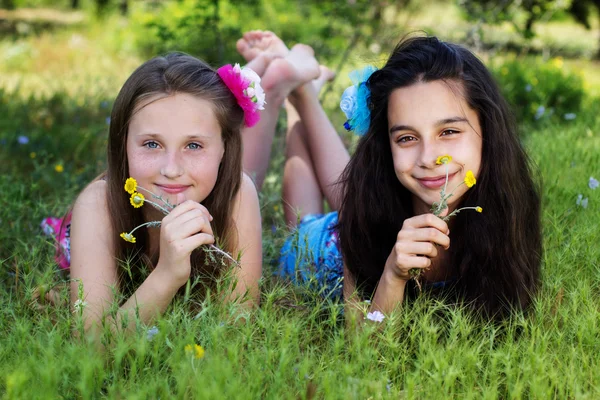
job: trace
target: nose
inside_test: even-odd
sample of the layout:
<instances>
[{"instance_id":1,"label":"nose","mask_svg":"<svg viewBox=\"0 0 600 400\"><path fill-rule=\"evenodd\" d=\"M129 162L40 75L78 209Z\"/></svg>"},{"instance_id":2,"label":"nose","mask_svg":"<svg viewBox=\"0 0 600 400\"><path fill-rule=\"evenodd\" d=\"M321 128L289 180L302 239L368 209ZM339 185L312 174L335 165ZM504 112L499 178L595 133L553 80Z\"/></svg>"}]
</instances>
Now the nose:
<instances>
[{"instance_id":1,"label":"nose","mask_svg":"<svg viewBox=\"0 0 600 400\"><path fill-rule=\"evenodd\" d=\"M183 175L183 167L181 163L180 157L178 156L177 152L168 152L165 156L162 167L160 173L164 176L169 179L173 179Z\"/></svg>"},{"instance_id":2,"label":"nose","mask_svg":"<svg viewBox=\"0 0 600 400\"><path fill-rule=\"evenodd\" d=\"M434 141L423 139L421 143L421 152L419 158L419 166L426 168L436 168L436 161L438 157L444 155L444 149L441 148L440 144Z\"/></svg>"}]
</instances>

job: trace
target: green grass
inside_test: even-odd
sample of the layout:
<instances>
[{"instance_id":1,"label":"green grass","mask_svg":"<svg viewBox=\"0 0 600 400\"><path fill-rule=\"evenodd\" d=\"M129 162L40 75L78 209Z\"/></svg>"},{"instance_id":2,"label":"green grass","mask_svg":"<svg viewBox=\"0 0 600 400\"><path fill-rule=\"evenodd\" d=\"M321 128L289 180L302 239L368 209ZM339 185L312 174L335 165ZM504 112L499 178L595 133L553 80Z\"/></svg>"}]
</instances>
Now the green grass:
<instances>
[{"instance_id":1,"label":"green grass","mask_svg":"<svg viewBox=\"0 0 600 400\"><path fill-rule=\"evenodd\" d=\"M240 320L240 310L211 299L179 298L156 324L159 332L151 341L147 337L148 327L140 326L136 334L112 336L110 350L100 353L92 343L72 337L71 330L78 326L78 317L65 307L41 306L31 300L36 286L61 281L52 259L52 243L42 236L38 224L44 216L63 213L81 188L103 169L104 149L110 103L121 83L140 60L114 43L114 36L94 28L82 33L68 31L25 40L18 44L30 49L16 63L3 56L0 66L0 85L8 90L0 92L0 365L0 395L4 398L274 398L357 398L491 398L597 398L600 394L600 305L600 247L598 243L600 216L600 189L588 189L590 175L600 180L600 118L597 114L598 104L589 100L574 121L549 121L524 129L524 141L543 178L544 261L542 289L529 317L517 316L498 327L474 320L470 315L423 296L389 319L382 329L369 325L357 332L344 328L340 305L322 301L317 293L283 284L270 276L285 234L279 196L283 144L280 132L276 140L273 160L261 198L264 224L265 277L262 283L261 307ZM183 349L194 342L203 346L206 352L203 359L195 359ZM331 94L325 103L338 127L341 118ZM74 34L82 35L87 47L84 51L68 47ZM0 54L14 53L14 42L0 42ZM587 209L576 206L578 193L590 200ZM28 144L18 143L19 134L30 139ZM336 83L335 93L345 85L344 78Z\"/></svg>"}]
</instances>

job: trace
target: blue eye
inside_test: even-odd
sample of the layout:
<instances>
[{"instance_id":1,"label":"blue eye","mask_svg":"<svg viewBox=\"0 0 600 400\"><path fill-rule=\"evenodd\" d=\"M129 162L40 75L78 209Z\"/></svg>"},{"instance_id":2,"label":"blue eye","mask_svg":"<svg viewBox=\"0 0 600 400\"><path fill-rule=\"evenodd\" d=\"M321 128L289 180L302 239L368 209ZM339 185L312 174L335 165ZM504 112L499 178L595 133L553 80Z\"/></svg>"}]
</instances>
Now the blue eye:
<instances>
[{"instance_id":1,"label":"blue eye","mask_svg":"<svg viewBox=\"0 0 600 400\"><path fill-rule=\"evenodd\" d=\"M155 149L159 147L158 143L154 141L150 141L145 143L144 142L143 146L148 148L151 149Z\"/></svg>"},{"instance_id":2,"label":"blue eye","mask_svg":"<svg viewBox=\"0 0 600 400\"><path fill-rule=\"evenodd\" d=\"M198 150L202 148L202 146L198 143L190 143L189 145L188 143L188 148L192 150Z\"/></svg>"}]
</instances>

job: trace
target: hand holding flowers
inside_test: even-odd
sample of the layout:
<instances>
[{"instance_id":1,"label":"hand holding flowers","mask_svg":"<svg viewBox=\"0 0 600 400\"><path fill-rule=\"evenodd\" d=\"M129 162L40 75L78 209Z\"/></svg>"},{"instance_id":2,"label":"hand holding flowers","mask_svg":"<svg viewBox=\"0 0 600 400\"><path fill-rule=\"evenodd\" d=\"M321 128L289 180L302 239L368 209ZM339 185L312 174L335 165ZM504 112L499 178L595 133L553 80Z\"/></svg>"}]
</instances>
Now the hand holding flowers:
<instances>
[{"instance_id":1,"label":"hand holding flowers","mask_svg":"<svg viewBox=\"0 0 600 400\"><path fill-rule=\"evenodd\" d=\"M203 245L212 245L215 240L210 222L212 217L206 208L194 201L190 200L184 201L183 194L178 194L177 200L179 204L167 215L163 219L161 223L160 240L160 256L156 269L165 268L170 271L170 276L174 277L183 285L189 278L191 271L190 255L197 248Z\"/></svg>"},{"instance_id":2,"label":"hand holding flowers","mask_svg":"<svg viewBox=\"0 0 600 400\"><path fill-rule=\"evenodd\" d=\"M168 268L174 277L183 284L189 278L191 270L190 255L194 249L207 244L210 250L218 253L236 264L236 260L213 244L215 240L210 223L213 219L208 210L200 204L190 200L186 201L182 193L178 194L177 201L178 205L174 206L165 199L137 185L136 179L127 178L124 188L131 195L130 200L131 205L136 208L142 207L146 202L162 212L165 216L162 221L150 221L136 227L130 232L121 232L120 237L131 243L137 242L133 232L143 227L161 227L160 242L160 258L156 268ZM147 199L140 191L148 193L153 200Z\"/></svg>"},{"instance_id":3,"label":"hand holding flowers","mask_svg":"<svg viewBox=\"0 0 600 400\"><path fill-rule=\"evenodd\" d=\"M440 217L443 212L448 209L448 201L453 195L457 188L464 184L469 188L473 187L476 183L476 179L472 171L467 171L464 180L449 193L446 193L448 180L448 174L449 170L448 166L452 159L451 155L442 155L437 158L436 163L438 165L446 165L446 181L440 193L440 201L432 204L431 212L434 215L441 218L442 221L447 222L454 216L462 211L471 209L480 213L484 211L481 206L471 207L464 207L456 209L444 217ZM410 270L410 274L417 284L417 285L421 290L420 277L423 268L414 268ZM431 254L436 254L432 256L435 257L437 254L437 250L435 251L431 251L428 256L431 257Z\"/></svg>"}]
</instances>

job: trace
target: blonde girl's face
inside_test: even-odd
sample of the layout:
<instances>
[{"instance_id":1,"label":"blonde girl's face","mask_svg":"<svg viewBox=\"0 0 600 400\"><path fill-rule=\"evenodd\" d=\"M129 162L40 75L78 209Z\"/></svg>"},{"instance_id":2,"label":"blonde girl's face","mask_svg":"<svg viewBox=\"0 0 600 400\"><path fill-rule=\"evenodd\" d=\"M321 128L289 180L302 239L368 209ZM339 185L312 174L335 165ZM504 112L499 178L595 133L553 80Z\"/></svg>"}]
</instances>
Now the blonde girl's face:
<instances>
[{"instance_id":1,"label":"blonde girl's face","mask_svg":"<svg viewBox=\"0 0 600 400\"><path fill-rule=\"evenodd\" d=\"M460 185L469 169L478 177L481 165L482 143L482 135L479 119L476 112L468 106L462 93L462 86L455 82L438 80L429 82L419 82L412 85L394 90L389 97L388 110L388 132L396 176L404 187L412 193L414 214L429 213L433 202L440 202L440 190L444 187L447 165L437 165L436 160L440 155L452 155L452 160L448 165L448 176L447 193L458 187L448 202L450 211L454 209L468 189L465 185Z\"/></svg>"},{"instance_id":2,"label":"blonde girl's face","mask_svg":"<svg viewBox=\"0 0 600 400\"><path fill-rule=\"evenodd\" d=\"M143 100L130 121L127 142L127 156L130 176L137 180L138 185L169 200L173 204L177 204L178 195L186 200L201 202L212 192L217 180L220 164L224 154L224 145L221 134L221 128L217 120L211 103L203 99L184 93L177 93L169 96L159 95Z\"/></svg>"}]
</instances>

